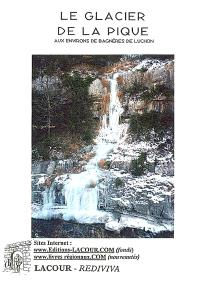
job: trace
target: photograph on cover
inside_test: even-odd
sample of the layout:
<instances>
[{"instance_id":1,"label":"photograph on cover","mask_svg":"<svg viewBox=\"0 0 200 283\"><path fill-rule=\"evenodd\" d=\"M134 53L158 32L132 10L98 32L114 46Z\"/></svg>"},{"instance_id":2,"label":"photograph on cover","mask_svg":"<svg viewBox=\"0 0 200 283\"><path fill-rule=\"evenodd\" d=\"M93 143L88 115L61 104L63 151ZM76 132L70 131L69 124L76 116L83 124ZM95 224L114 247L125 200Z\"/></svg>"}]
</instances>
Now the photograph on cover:
<instances>
[{"instance_id":1,"label":"photograph on cover","mask_svg":"<svg viewBox=\"0 0 200 283\"><path fill-rule=\"evenodd\" d=\"M32 237L50 238L174 238L174 232L174 55L169 55L141 54L143 55L32 55Z\"/></svg>"}]
</instances>

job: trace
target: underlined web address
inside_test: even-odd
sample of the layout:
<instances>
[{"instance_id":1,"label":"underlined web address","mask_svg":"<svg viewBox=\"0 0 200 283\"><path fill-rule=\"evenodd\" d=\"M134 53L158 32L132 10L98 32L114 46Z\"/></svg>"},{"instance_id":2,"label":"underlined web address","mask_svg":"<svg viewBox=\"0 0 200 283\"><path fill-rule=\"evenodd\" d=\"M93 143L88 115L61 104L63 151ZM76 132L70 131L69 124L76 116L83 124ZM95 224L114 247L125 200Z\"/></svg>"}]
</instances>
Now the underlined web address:
<instances>
[{"instance_id":1,"label":"underlined web address","mask_svg":"<svg viewBox=\"0 0 200 283\"><path fill-rule=\"evenodd\" d=\"M90 248L86 247L78 248L64 248L51 247L47 248L34 248L34 253L115 253L115 249L113 248L102 247L98 248Z\"/></svg>"}]
</instances>

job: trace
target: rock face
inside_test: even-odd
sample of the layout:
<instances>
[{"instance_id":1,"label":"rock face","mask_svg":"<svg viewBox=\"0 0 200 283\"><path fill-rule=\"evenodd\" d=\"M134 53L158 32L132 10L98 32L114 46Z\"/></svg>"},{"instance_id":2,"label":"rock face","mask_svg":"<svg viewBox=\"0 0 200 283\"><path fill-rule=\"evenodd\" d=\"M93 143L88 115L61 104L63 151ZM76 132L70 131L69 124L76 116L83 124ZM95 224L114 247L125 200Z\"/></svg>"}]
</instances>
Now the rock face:
<instances>
[{"instance_id":1,"label":"rock face","mask_svg":"<svg viewBox=\"0 0 200 283\"><path fill-rule=\"evenodd\" d=\"M116 178L104 180L102 185L100 185L99 201L99 205L101 209L103 208L109 211L116 212L123 214L131 214L136 212L141 215L150 216L162 219L173 219L173 213L174 209L173 204L174 197L173 184L171 183L171 179L161 178L157 175L153 175L150 177L141 177L134 180L131 175L125 174L119 178L123 181L123 186L117 187L116 188L115 181ZM113 174L114 177L118 175Z\"/></svg>"},{"instance_id":2,"label":"rock face","mask_svg":"<svg viewBox=\"0 0 200 283\"><path fill-rule=\"evenodd\" d=\"M102 79L97 79L93 81L89 88L89 93L93 98L94 102L93 105L93 109L94 117L100 118L101 116L102 118L102 114L108 113L109 109L109 105L110 87L109 78L104 78Z\"/></svg>"},{"instance_id":3,"label":"rock face","mask_svg":"<svg viewBox=\"0 0 200 283\"><path fill-rule=\"evenodd\" d=\"M149 88L155 87L160 85L164 86L173 91L174 87L174 62L170 61L162 62L158 60L144 60L134 68L128 72L121 73L123 80L123 85L125 85L128 90L135 83L144 87ZM174 104L173 97L167 97L161 93L155 98L148 101L140 98L140 94L141 90L138 90L138 94L136 90L134 97L125 92L122 100L122 104L124 108L124 116L131 115L135 113L144 113L144 111L157 111L162 112L166 110L170 111L174 111Z\"/></svg>"},{"instance_id":4,"label":"rock face","mask_svg":"<svg viewBox=\"0 0 200 283\"><path fill-rule=\"evenodd\" d=\"M89 94L95 96L95 97L102 96L103 96L104 92L104 88L101 80L99 79L97 79L93 81L89 88Z\"/></svg>"},{"instance_id":5,"label":"rock face","mask_svg":"<svg viewBox=\"0 0 200 283\"><path fill-rule=\"evenodd\" d=\"M148 102L144 101L145 100L136 99L127 95L125 95L122 103L125 110L123 114L124 118L125 117L129 116L135 113L139 113L141 114L145 112L146 111L148 112L153 111L157 111L162 112L166 110L169 111L173 111L174 109L174 104L173 99L164 97L165 96L161 96L157 98L152 101Z\"/></svg>"},{"instance_id":6,"label":"rock face","mask_svg":"<svg viewBox=\"0 0 200 283\"><path fill-rule=\"evenodd\" d=\"M150 87L155 84L164 84L169 87L172 88L174 87L174 63L172 60L164 61L154 60L150 60L146 59L148 60L144 60L138 64L133 68L127 72L122 73L123 78L125 86L131 86L133 82L141 83L143 86Z\"/></svg>"},{"instance_id":7,"label":"rock face","mask_svg":"<svg viewBox=\"0 0 200 283\"><path fill-rule=\"evenodd\" d=\"M138 213L142 215L150 216L162 219L173 219L174 211L174 194L173 175L174 162L172 154L166 148L161 151L159 146L163 141L157 142L152 145L150 141L146 142L142 141L132 142L128 134L126 141L119 145L117 150L108 157L110 168L107 172L106 176L102 179L99 185L99 208L124 214ZM137 159L141 152L145 152L148 165L144 173L140 176L134 176L131 166L132 166L132 160ZM166 136L162 138L165 140Z\"/></svg>"},{"instance_id":8,"label":"rock face","mask_svg":"<svg viewBox=\"0 0 200 283\"><path fill-rule=\"evenodd\" d=\"M71 159L66 159L64 160L60 160L54 161L50 160L46 161L37 161L33 162L32 167L32 174L34 175L41 174L52 175L53 173L60 172L66 172L66 173L73 169L74 165L75 165L76 161Z\"/></svg>"},{"instance_id":9,"label":"rock face","mask_svg":"<svg viewBox=\"0 0 200 283\"><path fill-rule=\"evenodd\" d=\"M174 89L174 64L173 60L162 61L158 60L149 60L147 59L124 68L125 64L119 69L114 70L119 73L118 81L120 88L119 94L124 111L123 116L127 117L135 113L142 113L145 111L157 111L162 112L165 110L173 111L174 102L172 97L167 97L161 94L157 97L150 101L146 101L140 98L137 94L133 96L130 95L127 90L135 83L143 86L148 88L155 87L158 85L163 85L167 87L172 90ZM103 108L102 104L106 97L110 92L109 86L109 81L112 77L112 73L108 73L103 76L99 79L94 80L90 86L89 91L90 95L94 97L94 107L93 111L95 117L101 117ZM126 89L123 87L126 86ZM140 91L137 92L140 94Z\"/></svg>"}]
</instances>

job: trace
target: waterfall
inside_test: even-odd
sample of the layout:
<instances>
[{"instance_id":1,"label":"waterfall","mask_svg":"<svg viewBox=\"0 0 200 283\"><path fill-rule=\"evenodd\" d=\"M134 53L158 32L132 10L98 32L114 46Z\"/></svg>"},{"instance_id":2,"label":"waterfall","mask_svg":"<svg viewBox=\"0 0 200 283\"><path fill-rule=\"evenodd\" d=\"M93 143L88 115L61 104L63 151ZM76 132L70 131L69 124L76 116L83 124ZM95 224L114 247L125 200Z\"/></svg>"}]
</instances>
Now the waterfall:
<instances>
[{"instance_id":1,"label":"waterfall","mask_svg":"<svg viewBox=\"0 0 200 283\"><path fill-rule=\"evenodd\" d=\"M114 74L112 79L111 82L111 93L110 97L109 116L109 126L112 134L117 135L115 134L119 134L119 120L121 113L122 115L123 110L120 103L118 95L118 86L117 81L118 73L117 73L115 74ZM118 135L117 137L119 138ZM115 137L116 139L116 136Z\"/></svg>"},{"instance_id":2,"label":"waterfall","mask_svg":"<svg viewBox=\"0 0 200 283\"><path fill-rule=\"evenodd\" d=\"M97 199L98 201L97 193L98 169L93 165L85 171L78 174L72 174L69 180L65 183L64 188L65 190L66 210L64 213L63 218L66 220L76 220L79 222L87 223L88 222L93 222L93 218L95 217L97 210Z\"/></svg>"},{"instance_id":3,"label":"waterfall","mask_svg":"<svg viewBox=\"0 0 200 283\"><path fill-rule=\"evenodd\" d=\"M104 131L107 127L107 114L104 114L102 118L102 128Z\"/></svg>"},{"instance_id":4,"label":"waterfall","mask_svg":"<svg viewBox=\"0 0 200 283\"><path fill-rule=\"evenodd\" d=\"M85 171L77 174L71 174L69 179L65 181L64 185L65 203L65 207L63 210L63 219L68 220L75 220L81 223L92 223L103 222L102 219L106 213L98 210L97 208L98 202L98 182L99 178L102 173L101 169L98 165L99 161L106 158L109 153L113 150L120 138L120 130L119 119L121 114L123 110L120 104L118 96L118 86L117 81L118 73L115 73L110 81L110 90L111 88L109 111L109 118L107 114L103 114L102 121L102 125L97 138L96 139L95 156L89 161L85 167ZM44 192L44 206L45 210L49 207L52 197L51 197L49 203L47 196L47 192Z\"/></svg>"}]
</instances>

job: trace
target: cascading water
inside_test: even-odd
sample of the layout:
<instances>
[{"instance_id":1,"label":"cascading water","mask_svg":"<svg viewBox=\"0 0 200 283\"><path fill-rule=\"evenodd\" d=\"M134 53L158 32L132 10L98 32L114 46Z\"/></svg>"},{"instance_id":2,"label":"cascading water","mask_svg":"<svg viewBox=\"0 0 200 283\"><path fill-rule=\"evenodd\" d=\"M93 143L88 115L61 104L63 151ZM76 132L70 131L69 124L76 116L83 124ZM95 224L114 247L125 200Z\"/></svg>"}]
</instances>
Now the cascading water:
<instances>
[{"instance_id":1,"label":"cascading water","mask_svg":"<svg viewBox=\"0 0 200 283\"><path fill-rule=\"evenodd\" d=\"M110 97L109 116L109 125L112 136L114 134L116 141L119 139L119 123L120 115L122 114L123 110L120 103L118 95L118 86L117 81L118 73L117 73L113 75L113 79L111 81L111 93Z\"/></svg>"},{"instance_id":2,"label":"cascading water","mask_svg":"<svg viewBox=\"0 0 200 283\"><path fill-rule=\"evenodd\" d=\"M118 73L116 73L110 81L111 94L110 94L109 117L105 113L102 118L102 126L96 141L95 155L88 163L85 167L85 171L78 174L71 174L69 179L66 180L64 185L65 203L65 208L63 208L62 212L64 220L75 220L81 223L90 223L105 222L101 220L105 217L106 213L98 210L97 208L98 202L98 181L102 171L98 165L99 161L107 157L108 153L112 152L120 138L121 129L119 123L120 116L123 111L122 107L121 107L118 95L118 86L117 81ZM44 208L43 216L49 208L50 204L52 206L53 197L48 196L47 192L44 192Z\"/></svg>"}]
</instances>

